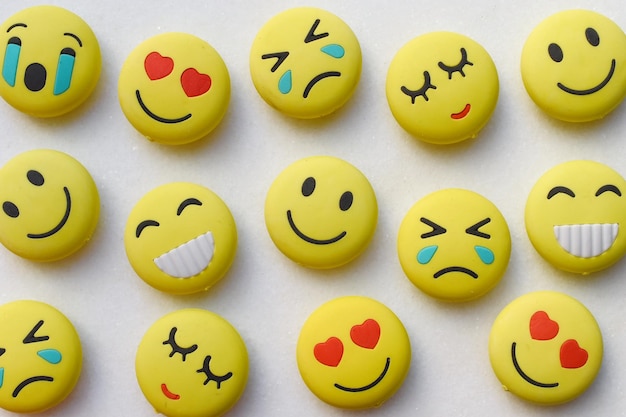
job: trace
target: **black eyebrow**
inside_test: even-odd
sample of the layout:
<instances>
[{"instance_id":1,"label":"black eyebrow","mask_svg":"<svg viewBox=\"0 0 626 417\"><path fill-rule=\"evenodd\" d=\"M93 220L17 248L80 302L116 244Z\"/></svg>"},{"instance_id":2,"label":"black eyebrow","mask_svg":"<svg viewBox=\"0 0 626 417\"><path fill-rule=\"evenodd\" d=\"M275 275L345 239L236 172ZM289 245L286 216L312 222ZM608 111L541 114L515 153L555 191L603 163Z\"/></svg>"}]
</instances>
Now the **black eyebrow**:
<instances>
[{"instance_id":1,"label":"black eyebrow","mask_svg":"<svg viewBox=\"0 0 626 417\"><path fill-rule=\"evenodd\" d=\"M195 198L189 198L185 200L179 205L179 206L177 210L177 216L180 216L182 212L187 206L191 205L195 205L202 206L202 202Z\"/></svg>"},{"instance_id":2,"label":"black eyebrow","mask_svg":"<svg viewBox=\"0 0 626 417\"><path fill-rule=\"evenodd\" d=\"M598 196L606 192L612 192L621 197L622 193L621 192L617 186L611 184L607 184L599 188L595 195L596 196Z\"/></svg>"},{"instance_id":3,"label":"black eyebrow","mask_svg":"<svg viewBox=\"0 0 626 417\"><path fill-rule=\"evenodd\" d=\"M62 35L67 36L74 38L78 43L81 48L83 46L82 42L78 36L72 33L67 32Z\"/></svg>"},{"instance_id":4,"label":"black eyebrow","mask_svg":"<svg viewBox=\"0 0 626 417\"><path fill-rule=\"evenodd\" d=\"M35 334L41 327L44 323L43 319L39 321L27 335L23 340L23 343L26 344L44 341L49 340L49 336L35 336Z\"/></svg>"},{"instance_id":5,"label":"black eyebrow","mask_svg":"<svg viewBox=\"0 0 626 417\"><path fill-rule=\"evenodd\" d=\"M27 25L23 23L17 23L12 25L6 30L7 34L9 32L13 29L17 27L22 27L27 28Z\"/></svg>"},{"instance_id":6,"label":"black eyebrow","mask_svg":"<svg viewBox=\"0 0 626 417\"><path fill-rule=\"evenodd\" d=\"M562 186L557 186L553 188L548 192L547 199L551 199L554 195L561 193L567 194L568 195L572 197L575 197L575 193L570 189L566 187Z\"/></svg>"},{"instance_id":7,"label":"black eyebrow","mask_svg":"<svg viewBox=\"0 0 626 417\"><path fill-rule=\"evenodd\" d=\"M136 232L136 236L138 239L144 228L151 226L160 226L160 225L157 221L153 220L145 220L140 223L137 227Z\"/></svg>"}]
</instances>

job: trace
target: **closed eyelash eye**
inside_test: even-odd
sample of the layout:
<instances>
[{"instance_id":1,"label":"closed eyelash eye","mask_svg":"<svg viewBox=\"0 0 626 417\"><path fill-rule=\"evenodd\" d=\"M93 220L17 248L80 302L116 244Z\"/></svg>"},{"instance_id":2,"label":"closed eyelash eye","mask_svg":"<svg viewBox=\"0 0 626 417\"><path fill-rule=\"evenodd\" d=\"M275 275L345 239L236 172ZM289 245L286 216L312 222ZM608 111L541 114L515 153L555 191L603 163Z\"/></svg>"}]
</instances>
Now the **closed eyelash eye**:
<instances>
[{"instance_id":1,"label":"closed eyelash eye","mask_svg":"<svg viewBox=\"0 0 626 417\"><path fill-rule=\"evenodd\" d=\"M173 351L169 355L169 357L173 357L175 353L181 354L183 362L186 360L187 355L194 352L198 348L197 343L191 346L186 348L182 347L176 342L175 337L177 331L177 327L173 327L170 331L169 336L167 340L163 342L163 345L170 345Z\"/></svg>"},{"instance_id":2,"label":"closed eyelash eye","mask_svg":"<svg viewBox=\"0 0 626 417\"><path fill-rule=\"evenodd\" d=\"M411 90L404 86L401 87L401 91L408 96L411 97L411 103L415 105L415 101L418 96L422 96L426 102L430 100L426 94L429 89L436 89L437 87L431 83L431 79L429 71L424 71L423 76L424 74L424 84L419 89L415 90Z\"/></svg>"},{"instance_id":3,"label":"closed eyelash eye","mask_svg":"<svg viewBox=\"0 0 626 417\"><path fill-rule=\"evenodd\" d=\"M203 384L203 385L207 385L211 380L215 381L217 385L217 389L221 389L221 383L229 379L233 376L233 372L227 372L225 375L221 376L216 375L211 371L210 366L210 362L212 358L210 355L207 355L204 360L202 368L195 371L198 373L205 373L207 377Z\"/></svg>"},{"instance_id":4,"label":"closed eyelash eye","mask_svg":"<svg viewBox=\"0 0 626 417\"><path fill-rule=\"evenodd\" d=\"M467 52L464 48L460 48L461 55L461 59L459 63L453 66L449 66L440 61L437 65L444 71L448 72L448 79L451 79L454 72L459 72L465 78L465 74L463 71L465 65L473 66L472 62L468 61Z\"/></svg>"}]
</instances>

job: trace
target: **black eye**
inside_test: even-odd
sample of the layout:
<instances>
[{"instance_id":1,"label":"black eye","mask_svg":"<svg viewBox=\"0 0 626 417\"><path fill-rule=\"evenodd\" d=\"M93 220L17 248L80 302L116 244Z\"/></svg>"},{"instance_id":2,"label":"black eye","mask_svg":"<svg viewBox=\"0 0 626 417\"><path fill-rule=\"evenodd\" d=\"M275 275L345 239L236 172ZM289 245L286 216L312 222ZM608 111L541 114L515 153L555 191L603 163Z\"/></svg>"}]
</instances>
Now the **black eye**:
<instances>
[{"instance_id":1,"label":"black eye","mask_svg":"<svg viewBox=\"0 0 626 417\"><path fill-rule=\"evenodd\" d=\"M448 79L451 79L454 72L459 72L463 78L465 75L463 69L466 65L473 66L473 63L469 62L465 48L460 49L461 54L461 58L458 64L453 66L449 66L440 61L437 65L444 71L448 72Z\"/></svg>"},{"instance_id":2,"label":"black eye","mask_svg":"<svg viewBox=\"0 0 626 417\"><path fill-rule=\"evenodd\" d=\"M485 225L491 222L491 218L486 218L468 228L464 231L468 234L487 239L490 239L491 236L488 234L480 231L479 229Z\"/></svg>"},{"instance_id":3,"label":"black eye","mask_svg":"<svg viewBox=\"0 0 626 417\"><path fill-rule=\"evenodd\" d=\"M548 47L548 52L552 60L558 63L562 61L563 59L563 52L561 48L558 44L554 43L551 43Z\"/></svg>"},{"instance_id":4,"label":"black eye","mask_svg":"<svg viewBox=\"0 0 626 417\"><path fill-rule=\"evenodd\" d=\"M430 101L426 94L429 89L436 89L437 87L432 84L430 75L428 71L424 71L423 75L424 77L424 81L423 86L416 90L411 90L404 86L401 87L401 91L408 96L411 97L411 103L415 105L415 101L418 96L422 96L425 101Z\"/></svg>"},{"instance_id":5,"label":"black eye","mask_svg":"<svg viewBox=\"0 0 626 417\"><path fill-rule=\"evenodd\" d=\"M316 186L316 182L314 178L313 177L309 177L303 182L302 187L302 192L303 196L307 197L311 195L314 191Z\"/></svg>"},{"instance_id":6,"label":"black eye","mask_svg":"<svg viewBox=\"0 0 626 417\"><path fill-rule=\"evenodd\" d=\"M587 28L585 31L585 35L588 42L594 47L599 45L600 41L599 35L595 29L591 28Z\"/></svg>"},{"instance_id":7,"label":"black eye","mask_svg":"<svg viewBox=\"0 0 626 417\"><path fill-rule=\"evenodd\" d=\"M566 187L562 186L557 186L553 188L548 192L547 199L551 199L553 197L558 194L563 194L568 195L573 198L574 196L575 198L575 193L570 189Z\"/></svg>"},{"instance_id":8,"label":"black eye","mask_svg":"<svg viewBox=\"0 0 626 417\"><path fill-rule=\"evenodd\" d=\"M13 203L8 201L5 201L2 206L4 211L9 217L13 218L17 218L19 215L19 210L17 206Z\"/></svg>"},{"instance_id":9,"label":"black eye","mask_svg":"<svg viewBox=\"0 0 626 417\"><path fill-rule=\"evenodd\" d=\"M447 231L445 228L426 218L423 217L419 220L426 225L432 228L433 230L429 232L421 234L421 238L423 239L432 237L446 233Z\"/></svg>"},{"instance_id":10,"label":"black eye","mask_svg":"<svg viewBox=\"0 0 626 417\"><path fill-rule=\"evenodd\" d=\"M206 377L207 377L203 384L203 385L207 385L211 380L215 381L217 385L217 389L221 389L221 383L229 379L233 376L232 372L229 372L222 376L215 375L210 368L211 355L207 355L204 360L202 368L195 371L198 373L205 373Z\"/></svg>"},{"instance_id":11,"label":"black eye","mask_svg":"<svg viewBox=\"0 0 626 417\"><path fill-rule=\"evenodd\" d=\"M607 192L611 192L618 196L622 197L622 194L618 187L615 187L617 186L611 184L607 184L599 188L595 195L596 197L601 195L602 194Z\"/></svg>"},{"instance_id":12,"label":"black eye","mask_svg":"<svg viewBox=\"0 0 626 417\"><path fill-rule=\"evenodd\" d=\"M160 226L159 222L152 220L146 220L144 221L143 221L137 226L136 231L136 238L139 238L143 230L147 227L152 226L156 227Z\"/></svg>"},{"instance_id":13,"label":"black eye","mask_svg":"<svg viewBox=\"0 0 626 417\"><path fill-rule=\"evenodd\" d=\"M29 170L27 173L27 178L31 184L35 185L36 186L40 186L44 184L44 179L43 175L39 172L34 170Z\"/></svg>"},{"instance_id":14,"label":"black eye","mask_svg":"<svg viewBox=\"0 0 626 417\"><path fill-rule=\"evenodd\" d=\"M340 196L339 206L342 211L347 211L352 206L353 202L353 194L348 191L343 193L341 197Z\"/></svg>"},{"instance_id":15,"label":"black eye","mask_svg":"<svg viewBox=\"0 0 626 417\"><path fill-rule=\"evenodd\" d=\"M6 349L2 348L0 348L0 356L2 356L6 351Z\"/></svg>"},{"instance_id":16,"label":"black eye","mask_svg":"<svg viewBox=\"0 0 626 417\"><path fill-rule=\"evenodd\" d=\"M175 353L181 354L183 363L186 359L187 355L193 352L199 347L195 344L187 348L182 348L184 347L179 346L175 339L175 336L177 331L177 327L173 327L170 332L167 340L163 342L163 345L170 345L173 351L169 355L169 357L173 357Z\"/></svg>"}]
</instances>

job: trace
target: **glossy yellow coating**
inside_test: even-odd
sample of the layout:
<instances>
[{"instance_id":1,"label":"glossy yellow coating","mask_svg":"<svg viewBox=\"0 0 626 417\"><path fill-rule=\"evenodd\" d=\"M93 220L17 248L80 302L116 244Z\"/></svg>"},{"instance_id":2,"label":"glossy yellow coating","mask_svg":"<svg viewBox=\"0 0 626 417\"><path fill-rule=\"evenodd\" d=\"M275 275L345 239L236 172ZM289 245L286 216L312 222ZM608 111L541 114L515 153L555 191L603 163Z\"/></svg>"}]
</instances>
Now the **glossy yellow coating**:
<instances>
[{"instance_id":1,"label":"glossy yellow coating","mask_svg":"<svg viewBox=\"0 0 626 417\"><path fill-rule=\"evenodd\" d=\"M316 8L306 7L298 7L283 12L270 19L258 33L253 43L250 54L250 71L254 85L261 96L270 106L289 116L304 119L317 118L331 113L344 105L352 95L360 78L362 62L360 45L354 33L346 23L330 12Z\"/></svg>"},{"instance_id":2,"label":"glossy yellow coating","mask_svg":"<svg viewBox=\"0 0 626 417\"><path fill-rule=\"evenodd\" d=\"M79 337L73 325L60 311L49 305L38 301L22 300L8 303L0 306L0 333L2 337L0 343L0 408L17 413L27 413L40 412L55 406L66 398L73 390L80 376L82 364L82 351Z\"/></svg>"},{"instance_id":3,"label":"glossy yellow coating","mask_svg":"<svg viewBox=\"0 0 626 417\"><path fill-rule=\"evenodd\" d=\"M226 65L216 50L205 41L191 34L174 32L157 35L144 41L131 52L122 67L118 83L118 96L121 107L127 119L139 132L150 140L169 145L177 145L189 143L205 137L220 123L226 113L230 99L230 78Z\"/></svg>"},{"instance_id":4,"label":"glossy yellow coating","mask_svg":"<svg viewBox=\"0 0 626 417\"><path fill-rule=\"evenodd\" d=\"M124 237L124 242L128 258L135 271L146 283L159 290L177 294L187 294L207 290L224 276L233 262L237 246L237 233L235 221L228 207L214 192L200 185L183 182L175 182L157 187L142 197L132 210L127 221Z\"/></svg>"},{"instance_id":5,"label":"glossy yellow coating","mask_svg":"<svg viewBox=\"0 0 626 417\"><path fill-rule=\"evenodd\" d=\"M223 318L216 314L203 309L183 309L168 314L159 319L147 330L137 349L135 364L136 377L143 394L157 412L169 417L218 417L227 412L239 399L243 393L247 382L249 368L248 355L244 341L234 327Z\"/></svg>"},{"instance_id":6,"label":"glossy yellow coating","mask_svg":"<svg viewBox=\"0 0 626 417\"><path fill-rule=\"evenodd\" d=\"M363 296L347 296L332 300L324 304L311 314L302 327L297 344L297 362L300 373L306 385L320 400L337 407L352 409L360 409L380 406L400 388L409 370L411 359L411 348L408 335L401 321L389 308L377 301Z\"/></svg>"},{"instance_id":7,"label":"glossy yellow coating","mask_svg":"<svg viewBox=\"0 0 626 417\"><path fill-rule=\"evenodd\" d=\"M489 120L496 106L499 92L499 81L495 64L485 49L475 41L463 35L450 32L432 32L414 38L401 48L392 60L387 74L386 93L389 106L393 115L402 128L423 141L435 144L451 144L475 137Z\"/></svg>"},{"instance_id":8,"label":"glossy yellow coating","mask_svg":"<svg viewBox=\"0 0 626 417\"><path fill-rule=\"evenodd\" d=\"M586 307L574 298L558 292L548 291L541 291L527 294L515 299L500 312L493 324L489 339L489 356L493 370L505 389L526 400L546 405L560 404L572 400L582 394L593 382L601 366L603 354L603 344L601 332L595 319Z\"/></svg>"},{"instance_id":9,"label":"glossy yellow coating","mask_svg":"<svg viewBox=\"0 0 626 417\"><path fill-rule=\"evenodd\" d=\"M368 180L357 168L345 161L332 156L315 156L302 159L292 164L280 173L271 186L267 194L265 204L265 218L266 226L271 238L280 251L293 261L304 266L323 269L337 267L347 263L357 257L367 247L377 226L378 209L376 197Z\"/></svg>"},{"instance_id":10,"label":"glossy yellow coating","mask_svg":"<svg viewBox=\"0 0 626 417\"><path fill-rule=\"evenodd\" d=\"M541 109L551 116L569 122L583 122L602 118L620 104L626 94L626 36L621 28L607 17L589 10L565 10L557 13L545 19L534 28L523 47L521 59L521 71L523 82L530 97Z\"/></svg>"},{"instance_id":11,"label":"glossy yellow coating","mask_svg":"<svg viewBox=\"0 0 626 417\"><path fill-rule=\"evenodd\" d=\"M621 175L604 164L587 160L576 160L559 164L545 173L533 187L528 197L525 210L525 225L530 241L541 256L557 268L574 273L587 274L607 268L622 258L626 252L626 195L626 182Z\"/></svg>"},{"instance_id":12,"label":"glossy yellow coating","mask_svg":"<svg viewBox=\"0 0 626 417\"><path fill-rule=\"evenodd\" d=\"M482 296L493 288L500 280L508 265L511 249L511 241L509 229L504 218L495 205L482 196L474 192L462 189L443 189L430 194L420 200L409 210L400 226L397 243L398 256L403 270L412 283L428 295L447 301L467 301Z\"/></svg>"},{"instance_id":13,"label":"glossy yellow coating","mask_svg":"<svg viewBox=\"0 0 626 417\"><path fill-rule=\"evenodd\" d=\"M25 152L16 156L0 168L0 203L2 207L0 214L0 242L9 250L22 257L36 261L52 261L67 257L82 247L91 237L95 229L99 218L100 202L97 188L89 172L74 158L66 154L55 150L40 149Z\"/></svg>"},{"instance_id":14,"label":"glossy yellow coating","mask_svg":"<svg viewBox=\"0 0 626 417\"><path fill-rule=\"evenodd\" d=\"M98 42L91 28L80 17L65 9L54 6L34 6L18 12L7 19L0 27L0 66L2 70L0 81L0 95L9 104L22 112L39 117L54 117L70 112L86 100L95 88L101 71L101 56Z\"/></svg>"}]
</instances>

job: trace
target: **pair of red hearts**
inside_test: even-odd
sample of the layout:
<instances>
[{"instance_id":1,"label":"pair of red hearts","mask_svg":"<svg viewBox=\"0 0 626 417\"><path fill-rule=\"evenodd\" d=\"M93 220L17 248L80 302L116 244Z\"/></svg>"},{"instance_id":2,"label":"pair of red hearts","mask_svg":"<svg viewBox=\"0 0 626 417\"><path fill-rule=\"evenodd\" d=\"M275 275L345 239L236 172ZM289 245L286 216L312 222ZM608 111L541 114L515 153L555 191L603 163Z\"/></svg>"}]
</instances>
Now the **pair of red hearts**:
<instances>
[{"instance_id":1,"label":"pair of red hearts","mask_svg":"<svg viewBox=\"0 0 626 417\"><path fill-rule=\"evenodd\" d=\"M552 320L545 311L537 311L531 316L530 323L530 334L533 339L543 341L550 340L556 337L559 331L559 326L557 322ZM569 369L576 369L585 365L588 359L588 353L585 349L581 348L576 340L572 339L568 339L561 345L560 352L561 367Z\"/></svg>"},{"instance_id":2,"label":"pair of red hearts","mask_svg":"<svg viewBox=\"0 0 626 417\"><path fill-rule=\"evenodd\" d=\"M211 87L212 81L209 75L200 73L195 68L186 68L181 75L181 84L185 94L189 97L196 97L205 94ZM157 52L151 52L146 57L144 61L144 68L150 80L159 80L171 74L174 68L174 61L172 58L163 56Z\"/></svg>"},{"instance_id":3,"label":"pair of red hearts","mask_svg":"<svg viewBox=\"0 0 626 417\"><path fill-rule=\"evenodd\" d=\"M374 319L367 319L362 324L353 326L350 331L350 339L358 346L368 349L374 349L379 342L381 330L379 325ZM337 367L343 356L344 348L343 344L339 338L335 337L330 337L326 342L318 343L314 348L314 355L317 360L324 365L332 367Z\"/></svg>"}]
</instances>

